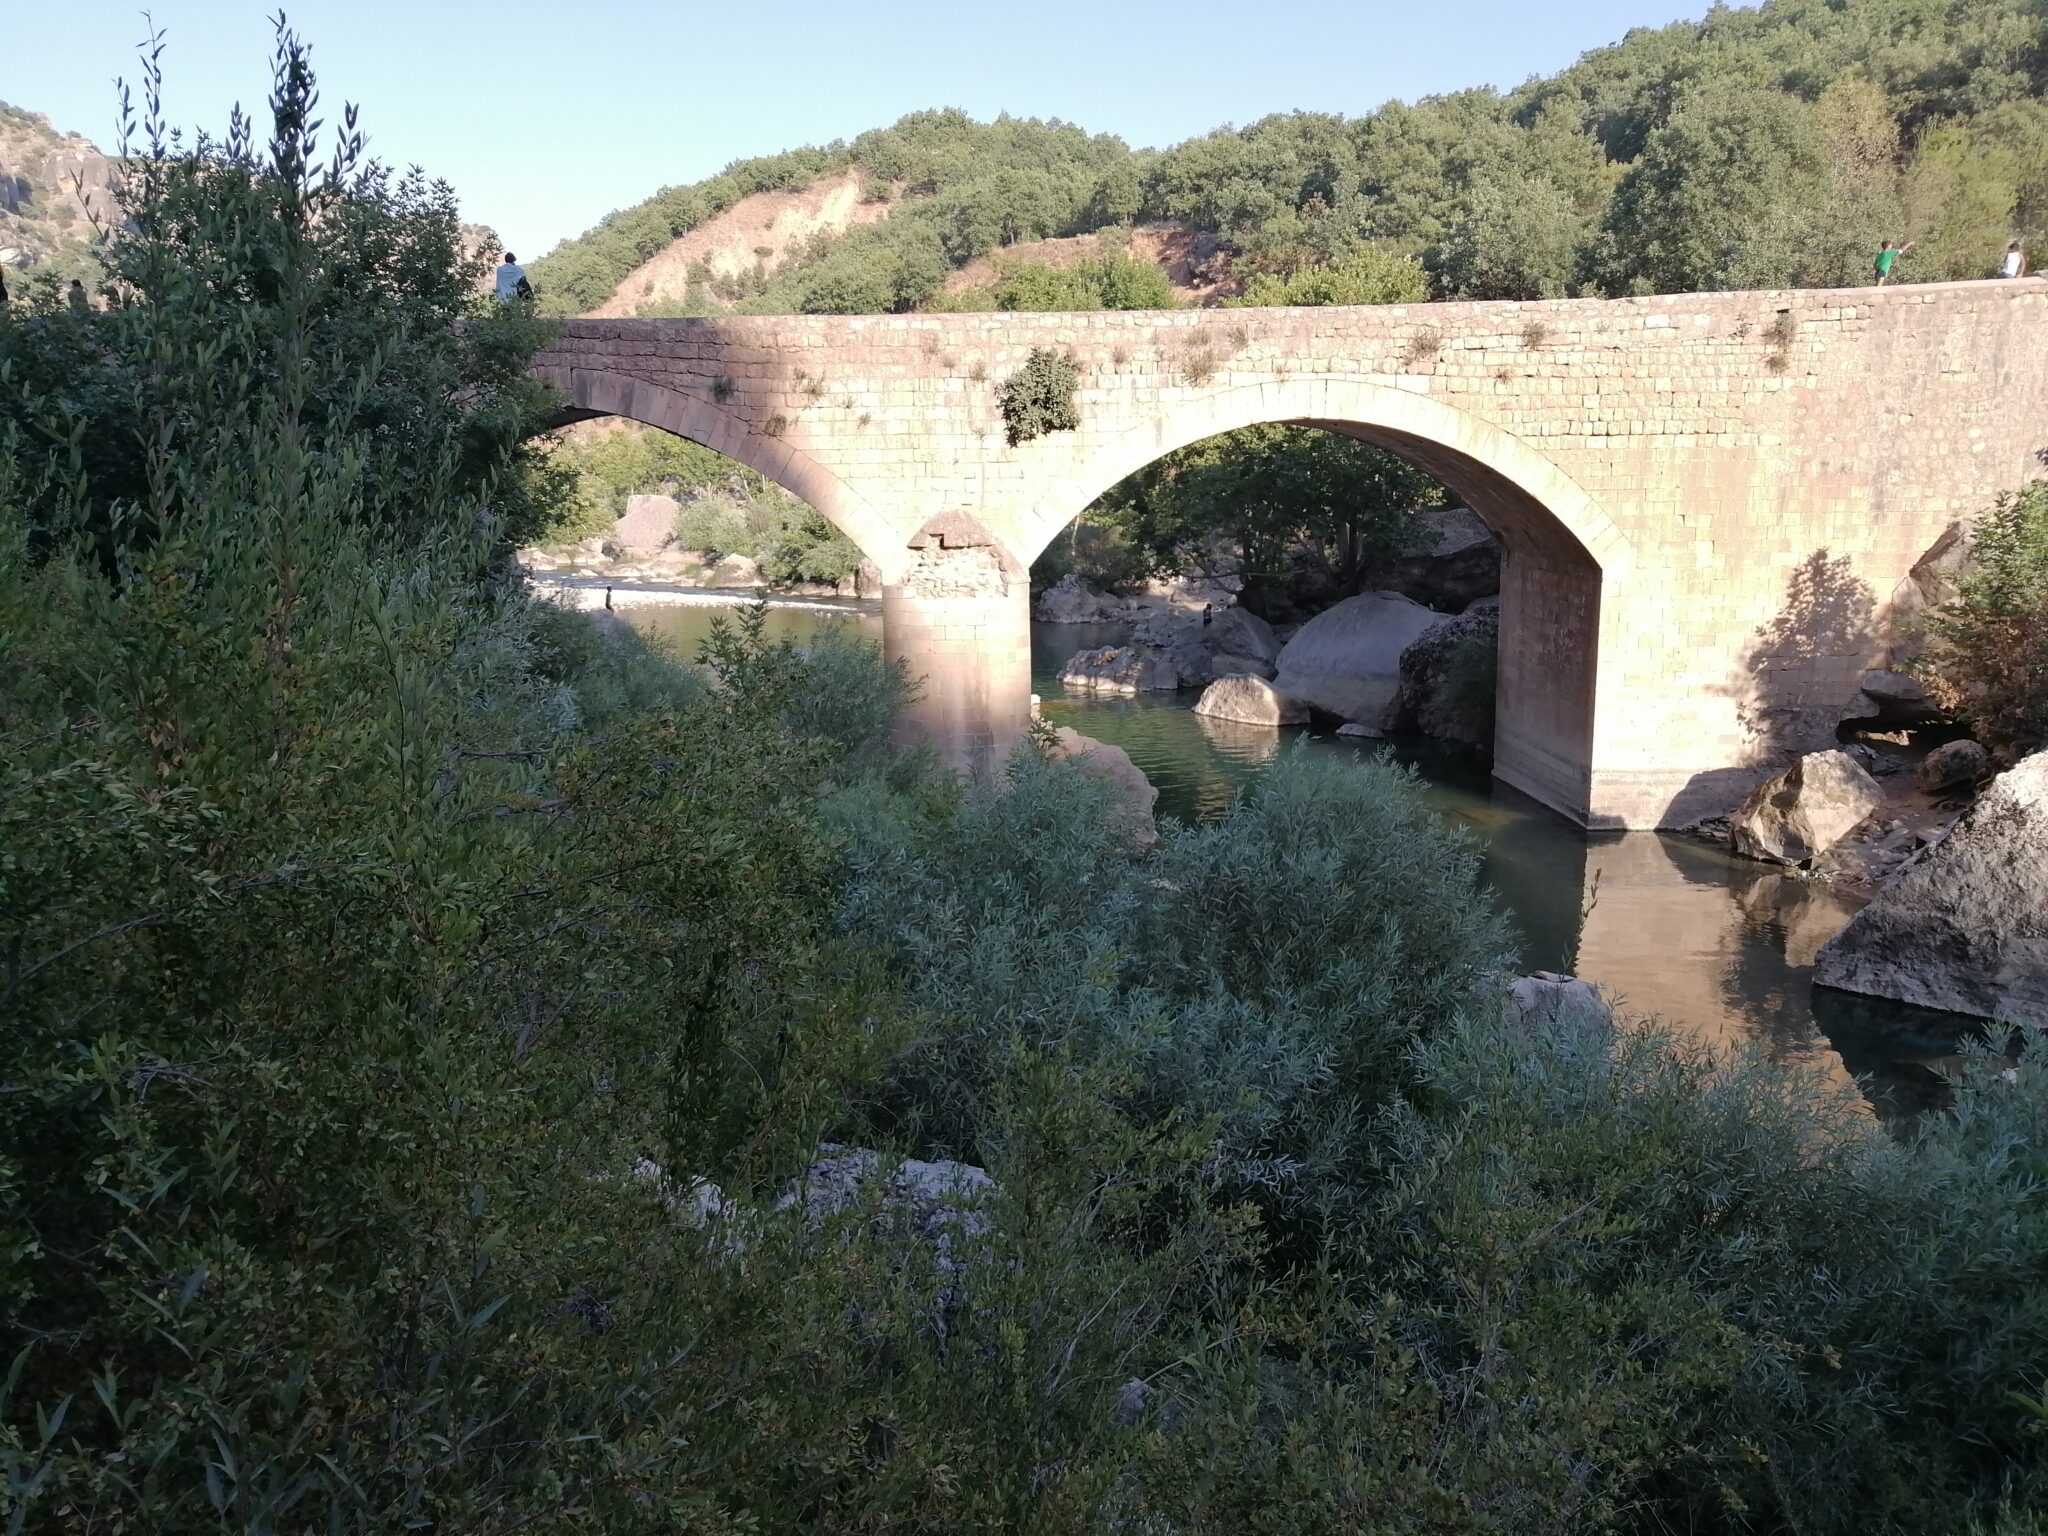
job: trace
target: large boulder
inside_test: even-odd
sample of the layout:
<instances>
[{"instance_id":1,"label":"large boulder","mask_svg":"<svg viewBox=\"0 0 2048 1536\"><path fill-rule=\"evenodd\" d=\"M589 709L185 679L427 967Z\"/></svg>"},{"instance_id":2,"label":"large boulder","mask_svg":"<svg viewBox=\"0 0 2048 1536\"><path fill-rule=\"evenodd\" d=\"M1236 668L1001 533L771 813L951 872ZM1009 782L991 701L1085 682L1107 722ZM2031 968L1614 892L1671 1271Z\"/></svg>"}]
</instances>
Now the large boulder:
<instances>
[{"instance_id":1,"label":"large boulder","mask_svg":"<svg viewBox=\"0 0 2048 1536\"><path fill-rule=\"evenodd\" d=\"M1915 768L1915 779L1918 787L1929 794L1973 785L1990 770L1990 758L1985 748L1973 740L1964 739L1947 743L1931 751Z\"/></svg>"},{"instance_id":2,"label":"large boulder","mask_svg":"<svg viewBox=\"0 0 2048 1536\"><path fill-rule=\"evenodd\" d=\"M1911 858L1817 956L1814 980L1827 986L1982 1018L2048 1027L2048 751L2029 757L1996 779L1947 835Z\"/></svg>"},{"instance_id":3,"label":"large boulder","mask_svg":"<svg viewBox=\"0 0 2048 1536\"><path fill-rule=\"evenodd\" d=\"M1278 691L1267 681L1251 675L1223 676L1209 685L1195 706L1195 714L1242 723L1274 727L1307 724L1309 717L1308 707L1299 700Z\"/></svg>"},{"instance_id":4,"label":"large boulder","mask_svg":"<svg viewBox=\"0 0 2048 1536\"><path fill-rule=\"evenodd\" d=\"M1492 747L1499 624L1498 600L1485 599L1454 619L1430 629L1404 651L1400 659L1400 713L1404 721L1429 736L1486 750Z\"/></svg>"},{"instance_id":5,"label":"large boulder","mask_svg":"<svg viewBox=\"0 0 2048 1536\"><path fill-rule=\"evenodd\" d=\"M1083 773L1109 785L1118 798L1117 820L1141 848L1154 847L1158 841L1154 812L1158 791L1124 749L1104 743L1062 726L1055 733L1054 756L1075 761Z\"/></svg>"},{"instance_id":6,"label":"large boulder","mask_svg":"<svg viewBox=\"0 0 2048 1536\"><path fill-rule=\"evenodd\" d=\"M1510 1025L1524 1027L1556 1020L1568 1020L1610 1027L1614 1022L1612 1009L1595 985L1580 978L1540 971L1515 979L1503 1004L1503 1016Z\"/></svg>"},{"instance_id":7,"label":"large boulder","mask_svg":"<svg viewBox=\"0 0 2048 1536\"><path fill-rule=\"evenodd\" d=\"M1730 818L1730 835L1734 850L1744 856L1789 865L1806 865L1835 844L1885 802L1883 792L1862 766L1845 751L1835 750L1804 755L1786 771L1755 789Z\"/></svg>"},{"instance_id":8,"label":"large boulder","mask_svg":"<svg viewBox=\"0 0 2048 1536\"><path fill-rule=\"evenodd\" d=\"M1350 597L1307 622L1282 649L1277 664L1276 688L1340 719L1383 732L1396 723L1399 712L1402 655L1413 643L1448 618L1397 593L1380 592Z\"/></svg>"},{"instance_id":9,"label":"large boulder","mask_svg":"<svg viewBox=\"0 0 2048 1536\"><path fill-rule=\"evenodd\" d=\"M629 555L651 554L662 549L671 538L680 506L675 498L658 494L638 494L627 497L625 514L616 521L610 541Z\"/></svg>"},{"instance_id":10,"label":"large boulder","mask_svg":"<svg viewBox=\"0 0 2048 1536\"><path fill-rule=\"evenodd\" d=\"M1122 599L1110 597L1093 589L1076 574L1068 573L1051 587L1040 593L1033 603L1033 617L1041 623L1072 624L1110 622L1124 618L1126 606Z\"/></svg>"},{"instance_id":11,"label":"large boulder","mask_svg":"<svg viewBox=\"0 0 2048 1536\"><path fill-rule=\"evenodd\" d=\"M1276 664L1283 646L1269 624L1257 615L1235 606L1212 612L1206 628L1205 641L1213 654L1252 660L1269 667Z\"/></svg>"},{"instance_id":12,"label":"large boulder","mask_svg":"<svg viewBox=\"0 0 2048 1536\"><path fill-rule=\"evenodd\" d=\"M1069 692L1135 695L1142 692L1175 691L1180 685L1180 676L1172 663L1157 653L1133 647L1104 647L1076 652L1061 672L1061 683Z\"/></svg>"},{"instance_id":13,"label":"large boulder","mask_svg":"<svg viewBox=\"0 0 2048 1536\"><path fill-rule=\"evenodd\" d=\"M1924 684L1910 673L1884 669L1871 669L1861 675L1860 686L1866 717L1886 729L1929 724L1945 719L1944 713L1931 699Z\"/></svg>"},{"instance_id":14,"label":"large boulder","mask_svg":"<svg viewBox=\"0 0 2048 1536\"><path fill-rule=\"evenodd\" d=\"M1477 600L1499 594L1502 546L1481 518L1466 507L1419 510L1412 515L1418 535L1416 552L1392 562L1385 569L1383 585L1435 608L1454 612L1464 610Z\"/></svg>"},{"instance_id":15,"label":"large boulder","mask_svg":"<svg viewBox=\"0 0 2048 1536\"><path fill-rule=\"evenodd\" d=\"M704 584L708 587L724 588L755 587L763 584L757 562L750 557L733 554L722 556L705 575Z\"/></svg>"}]
</instances>

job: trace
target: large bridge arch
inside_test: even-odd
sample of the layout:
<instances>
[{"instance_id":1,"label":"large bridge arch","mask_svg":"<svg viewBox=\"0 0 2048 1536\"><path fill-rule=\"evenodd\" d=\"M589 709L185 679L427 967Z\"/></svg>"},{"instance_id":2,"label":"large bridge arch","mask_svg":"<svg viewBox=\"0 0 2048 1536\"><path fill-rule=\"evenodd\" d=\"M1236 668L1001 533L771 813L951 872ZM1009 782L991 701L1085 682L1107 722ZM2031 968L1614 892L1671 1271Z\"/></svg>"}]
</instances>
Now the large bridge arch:
<instances>
[{"instance_id":1,"label":"large bridge arch","mask_svg":"<svg viewBox=\"0 0 2048 1536\"><path fill-rule=\"evenodd\" d=\"M1627 538L1591 496L1551 460L1501 428L1422 394L1366 380L1320 376L1220 387L1162 403L1156 414L1097 446L1046 490L1031 511L1025 560L1034 559L1082 510L1112 486L1165 454L1235 429L1268 424L1311 426L1358 438L1396 453L1454 491L1495 530L1505 545L1496 717L1495 777L1551 805L1575 811L1589 803L1597 726L1602 612L1620 597L1632 560Z\"/></svg>"},{"instance_id":2,"label":"large bridge arch","mask_svg":"<svg viewBox=\"0 0 2048 1536\"><path fill-rule=\"evenodd\" d=\"M654 427L713 450L758 473L810 505L849 538L881 568L883 581L895 581L909 558L890 522L844 479L805 452L699 394L605 369L539 369L540 376L561 391L567 406L550 425L600 417L618 417Z\"/></svg>"}]
</instances>

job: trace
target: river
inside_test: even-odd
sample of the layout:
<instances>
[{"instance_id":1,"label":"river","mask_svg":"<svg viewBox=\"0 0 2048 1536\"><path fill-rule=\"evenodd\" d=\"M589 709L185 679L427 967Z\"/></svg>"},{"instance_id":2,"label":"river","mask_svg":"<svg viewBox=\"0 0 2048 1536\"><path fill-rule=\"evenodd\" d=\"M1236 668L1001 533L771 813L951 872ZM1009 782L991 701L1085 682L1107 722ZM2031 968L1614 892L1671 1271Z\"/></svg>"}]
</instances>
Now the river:
<instances>
[{"instance_id":1,"label":"river","mask_svg":"<svg viewBox=\"0 0 2048 1536\"><path fill-rule=\"evenodd\" d=\"M1776 1060L1809 1064L1841 1088L1859 1087L1879 1114L1913 1113L1940 1096L1932 1068L1952 1053L1960 1021L1954 1016L1813 987L1813 955L1854 912L1856 904L1821 886L1690 839L1657 833L1589 834L1493 782L1478 762L1416 742L1355 741L1307 727L1277 731L1218 722L1192 714L1193 692L1125 700L1064 696L1058 673L1076 649L1121 641L1122 626L1033 626L1033 676L1045 718L1126 750L1159 791L1158 815L1194 819L1221 816L1236 791L1296 740L1310 751L1391 755L1419 771L1430 803L1448 820L1476 834L1486 850L1485 875L1514 919L1523 969L1570 972L1598 982L1629 1013L1657 1016L1691 1037L1716 1045L1755 1040ZM688 658L725 604L634 605L620 610L637 628ZM768 634L803 640L825 624L852 624L879 640L880 614L872 605L791 603L770 609Z\"/></svg>"}]
</instances>

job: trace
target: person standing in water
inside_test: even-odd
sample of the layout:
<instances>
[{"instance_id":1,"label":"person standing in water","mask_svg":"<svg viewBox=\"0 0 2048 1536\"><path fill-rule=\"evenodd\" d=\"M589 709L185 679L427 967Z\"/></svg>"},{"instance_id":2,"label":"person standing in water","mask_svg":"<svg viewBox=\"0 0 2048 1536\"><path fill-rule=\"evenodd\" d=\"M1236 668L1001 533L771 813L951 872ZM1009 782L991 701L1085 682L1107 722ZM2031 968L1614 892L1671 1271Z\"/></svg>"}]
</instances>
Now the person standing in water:
<instances>
[{"instance_id":1,"label":"person standing in water","mask_svg":"<svg viewBox=\"0 0 2048 1536\"><path fill-rule=\"evenodd\" d=\"M533 297L531 287L522 268L517 264L514 254L506 251L495 275L495 297L500 304L509 304L516 299Z\"/></svg>"},{"instance_id":2,"label":"person standing in water","mask_svg":"<svg viewBox=\"0 0 2048 1536\"><path fill-rule=\"evenodd\" d=\"M2015 279L2024 277L2028 269L2022 241L2015 238L2009 245L2002 259L1999 274L2000 278Z\"/></svg>"},{"instance_id":3,"label":"person standing in water","mask_svg":"<svg viewBox=\"0 0 2048 1536\"><path fill-rule=\"evenodd\" d=\"M1902 245L1887 239L1875 259L1875 277L1877 286L1884 286L1892 276L1896 262L1914 248L1915 242L1908 242Z\"/></svg>"}]
</instances>

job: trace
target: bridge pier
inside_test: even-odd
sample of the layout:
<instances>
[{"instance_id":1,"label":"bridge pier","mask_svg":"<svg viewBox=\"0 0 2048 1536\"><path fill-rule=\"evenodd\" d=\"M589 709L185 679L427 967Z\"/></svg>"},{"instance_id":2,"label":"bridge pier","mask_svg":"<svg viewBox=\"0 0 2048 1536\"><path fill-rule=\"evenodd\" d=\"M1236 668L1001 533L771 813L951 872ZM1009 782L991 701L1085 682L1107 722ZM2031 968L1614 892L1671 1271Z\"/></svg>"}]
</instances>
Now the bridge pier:
<instances>
[{"instance_id":1,"label":"bridge pier","mask_svg":"<svg viewBox=\"0 0 2048 1536\"><path fill-rule=\"evenodd\" d=\"M883 587L884 654L892 663L901 661L916 693L898 718L896 738L900 746L929 741L949 764L978 779L998 773L1029 728L1031 681L1029 573L974 519L958 512L931 518L910 542L912 560L902 579Z\"/></svg>"}]
</instances>

